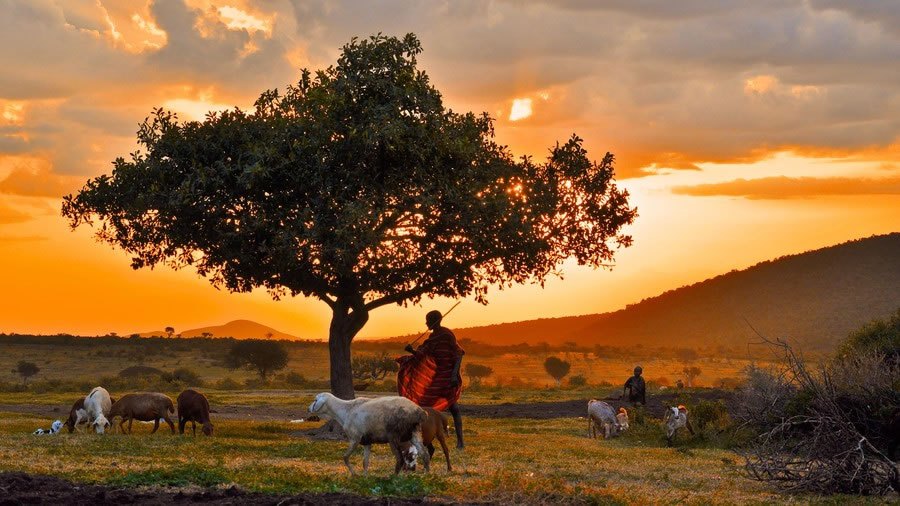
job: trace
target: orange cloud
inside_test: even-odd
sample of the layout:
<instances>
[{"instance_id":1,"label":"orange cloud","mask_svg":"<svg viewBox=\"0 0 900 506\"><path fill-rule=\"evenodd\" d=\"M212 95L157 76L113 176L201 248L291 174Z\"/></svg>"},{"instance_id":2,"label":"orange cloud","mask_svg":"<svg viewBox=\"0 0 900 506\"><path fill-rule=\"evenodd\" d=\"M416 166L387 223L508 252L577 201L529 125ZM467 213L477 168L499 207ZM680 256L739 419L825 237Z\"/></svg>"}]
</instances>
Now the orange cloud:
<instances>
[{"instance_id":1,"label":"orange cloud","mask_svg":"<svg viewBox=\"0 0 900 506\"><path fill-rule=\"evenodd\" d=\"M51 197L58 198L77 189L83 182L83 178L72 176L65 176L52 173L47 169L32 170L26 167L19 167L12 170L10 174L0 182L0 193L39 197Z\"/></svg>"},{"instance_id":2,"label":"orange cloud","mask_svg":"<svg viewBox=\"0 0 900 506\"><path fill-rule=\"evenodd\" d=\"M6 225L7 224L14 224L23 223L29 221L33 218L31 215L17 210L0 201L0 224Z\"/></svg>"},{"instance_id":3,"label":"orange cloud","mask_svg":"<svg viewBox=\"0 0 900 506\"><path fill-rule=\"evenodd\" d=\"M808 198L823 196L848 195L900 195L900 177L890 178L861 178L839 177L827 178L779 176L755 179L737 179L729 182L673 187L672 192L680 195L703 196L723 196L742 197L752 200L774 200Z\"/></svg>"}]
</instances>

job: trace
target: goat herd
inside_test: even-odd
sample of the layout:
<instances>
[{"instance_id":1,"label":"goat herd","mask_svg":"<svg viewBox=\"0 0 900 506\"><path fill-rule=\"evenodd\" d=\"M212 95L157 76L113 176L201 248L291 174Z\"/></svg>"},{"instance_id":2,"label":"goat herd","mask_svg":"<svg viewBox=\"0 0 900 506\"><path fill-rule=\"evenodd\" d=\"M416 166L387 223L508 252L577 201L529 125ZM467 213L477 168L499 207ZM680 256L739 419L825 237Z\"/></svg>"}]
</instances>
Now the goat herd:
<instances>
[{"instance_id":1,"label":"goat herd","mask_svg":"<svg viewBox=\"0 0 900 506\"><path fill-rule=\"evenodd\" d=\"M448 471L452 470L446 439L448 434L448 422L442 413L430 408L422 408L404 397L391 396L343 400L324 392L317 395L309 408L309 413L326 416L341 426L347 436L349 447L344 456L344 462L351 475L356 474L348 459L360 444L364 448L363 469L367 474L372 444L389 444L395 459L395 473L405 470L415 470L418 457L422 458L425 471L430 471L430 462L435 450L433 442L437 438L445 456ZM155 423L151 434L157 432L161 420L168 424L174 435L175 429L170 414L176 414L176 405L167 395L159 393L130 393L115 401L103 387L95 387L86 397L75 402L64 425L71 434L84 422L99 434L112 427L116 417L121 417L117 427L124 433L131 434L133 420ZM599 429L605 438L614 437L629 428L628 410L620 407L618 413L606 402L594 399L588 402L588 436L596 438ZM214 427L209 418L210 408L205 395L189 389L177 396L177 411L180 433L184 433L186 425L190 421L196 437L196 423L201 423L201 431L209 437L213 434ZM663 426L669 444L679 428L686 427L693 434L685 406L666 409Z\"/></svg>"},{"instance_id":2,"label":"goat herd","mask_svg":"<svg viewBox=\"0 0 900 506\"><path fill-rule=\"evenodd\" d=\"M68 419L64 424L70 433L76 430L81 423L86 423L98 433L102 433L111 427L116 417L120 417L119 426L123 433L131 433L133 421L156 422L151 433L156 433L162 419L167 423L174 435L174 423L168 415L176 413L175 405L167 395L159 393L135 393L127 394L117 400L111 398L107 390L102 387L96 387L83 399L79 399L73 404ZM196 423L200 422L202 432L208 436L212 435L214 427L209 418L209 403L204 395L190 389L182 392L177 398L179 429L183 435L187 422L191 422L194 436L196 433ZM128 422L127 431L124 422Z\"/></svg>"}]
</instances>

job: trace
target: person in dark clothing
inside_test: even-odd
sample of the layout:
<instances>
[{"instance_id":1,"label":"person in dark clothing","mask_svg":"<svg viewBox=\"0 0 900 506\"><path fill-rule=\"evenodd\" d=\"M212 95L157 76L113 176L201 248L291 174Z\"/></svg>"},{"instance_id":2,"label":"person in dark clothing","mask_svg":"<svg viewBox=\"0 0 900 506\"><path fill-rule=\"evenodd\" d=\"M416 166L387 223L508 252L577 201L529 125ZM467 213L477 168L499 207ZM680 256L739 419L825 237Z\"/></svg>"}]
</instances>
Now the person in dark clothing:
<instances>
[{"instance_id":1,"label":"person in dark clothing","mask_svg":"<svg viewBox=\"0 0 900 506\"><path fill-rule=\"evenodd\" d=\"M399 357L400 369L398 373L398 391L401 396L408 398L420 406L433 408L439 411L448 410L453 417L457 438L457 448L464 449L461 414L457 403L462 389L462 379L460 373L461 362L465 352L458 344L452 331L441 326L442 314L438 311L431 311L426 316L426 324L432 334L415 350L409 344L405 349L411 356Z\"/></svg>"},{"instance_id":2,"label":"person in dark clothing","mask_svg":"<svg viewBox=\"0 0 900 506\"><path fill-rule=\"evenodd\" d=\"M641 365L634 368L634 375L627 380L624 385L623 395L630 403L639 403L646 406L646 400L645 396L646 392L646 387L645 380L641 377L642 373Z\"/></svg>"}]
</instances>

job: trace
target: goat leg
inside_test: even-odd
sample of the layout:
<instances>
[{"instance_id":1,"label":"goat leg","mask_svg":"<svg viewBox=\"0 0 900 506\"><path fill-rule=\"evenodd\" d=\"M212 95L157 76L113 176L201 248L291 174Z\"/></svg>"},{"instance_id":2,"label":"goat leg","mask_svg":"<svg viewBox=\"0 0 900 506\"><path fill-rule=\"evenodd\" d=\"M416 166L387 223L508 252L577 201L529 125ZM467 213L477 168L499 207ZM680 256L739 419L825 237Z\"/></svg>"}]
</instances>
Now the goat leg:
<instances>
[{"instance_id":1,"label":"goat leg","mask_svg":"<svg viewBox=\"0 0 900 506\"><path fill-rule=\"evenodd\" d=\"M351 476L355 476L356 474L351 465L349 459L352 454L355 450L359 444L359 441L351 441L348 449L344 456L344 461L346 466L351 474Z\"/></svg>"},{"instance_id":2,"label":"goat leg","mask_svg":"<svg viewBox=\"0 0 900 506\"><path fill-rule=\"evenodd\" d=\"M422 457L424 466L425 472L430 472L430 457L423 447L422 440L420 430L415 430L412 435L411 441L413 445L417 450Z\"/></svg>"},{"instance_id":3,"label":"goat leg","mask_svg":"<svg viewBox=\"0 0 900 506\"><path fill-rule=\"evenodd\" d=\"M369 461L371 453L371 445L363 445L363 454L364 452L363 460L364 476L368 476L368 469Z\"/></svg>"},{"instance_id":4,"label":"goat leg","mask_svg":"<svg viewBox=\"0 0 900 506\"><path fill-rule=\"evenodd\" d=\"M438 431L437 436L438 441L441 446L443 452L445 456L447 467L447 471L451 473L452 469L448 448L446 442L446 434L442 431ZM430 444L430 450L433 456L433 444Z\"/></svg>"}]
</instances>

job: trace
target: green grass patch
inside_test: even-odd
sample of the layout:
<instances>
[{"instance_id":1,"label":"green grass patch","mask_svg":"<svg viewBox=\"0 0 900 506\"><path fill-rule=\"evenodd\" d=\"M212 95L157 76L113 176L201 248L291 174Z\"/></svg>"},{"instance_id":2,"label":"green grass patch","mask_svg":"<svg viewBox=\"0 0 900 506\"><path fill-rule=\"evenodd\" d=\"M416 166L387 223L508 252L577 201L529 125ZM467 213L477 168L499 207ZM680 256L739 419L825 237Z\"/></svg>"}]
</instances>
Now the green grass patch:
<instances>
[{"instance_id":1,"label":"green grass patch","mask_svg":"<svg viewBox=\"0 0 900 506\"><path fill-rule=\"evenodd\" d=\"M163 468L154 468L138 471L130 471L123 476L112 478L106 482L111 485L128 487L149 486L184 487L195 485L205 487L210 487L231 482L223 470L188 464L180 466Z\"/></svg>"}]
</instances>

